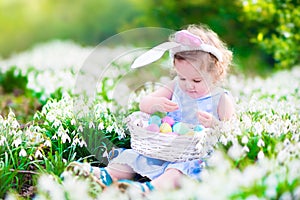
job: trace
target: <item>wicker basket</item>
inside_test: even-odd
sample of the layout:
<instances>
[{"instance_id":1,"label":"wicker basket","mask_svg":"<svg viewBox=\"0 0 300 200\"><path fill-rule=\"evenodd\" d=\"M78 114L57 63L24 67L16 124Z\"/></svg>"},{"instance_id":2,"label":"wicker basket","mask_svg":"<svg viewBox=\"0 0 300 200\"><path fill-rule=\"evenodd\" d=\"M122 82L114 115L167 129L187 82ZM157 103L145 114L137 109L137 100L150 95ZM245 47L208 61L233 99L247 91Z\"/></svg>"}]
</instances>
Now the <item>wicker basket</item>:
<instances>
[{"instance_id":1,"label":"wicker basket","mask_svg":"<svg viewBox=\"0 0 300 200\"><path fill-rule=\"evenodd\" d=\"M172 162L179 162L191 160L200 158L208 154L208 147L205 141L207 131L204 129L199 133L192 135L175 135L163 133L154 132L146 130L143 126L143 122L147 122L150 116L148 114L140 112L135 112L127 118L127 123L129 130L131 134L131 148L143 155L154 158Z\"/></svg>"}]
</instances>

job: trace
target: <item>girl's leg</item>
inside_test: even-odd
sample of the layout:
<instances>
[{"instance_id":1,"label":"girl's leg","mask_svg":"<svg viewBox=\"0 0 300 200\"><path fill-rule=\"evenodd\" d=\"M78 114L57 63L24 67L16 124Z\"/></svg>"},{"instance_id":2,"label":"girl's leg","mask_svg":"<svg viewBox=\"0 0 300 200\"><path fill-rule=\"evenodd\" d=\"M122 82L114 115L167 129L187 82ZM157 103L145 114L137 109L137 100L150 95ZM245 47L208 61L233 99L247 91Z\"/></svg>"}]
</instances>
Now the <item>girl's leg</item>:
<instances>
[{"instance_id":1,"label":"girl's leg","mask_svg":"<svg viewBox=\"0 0 300 200\"><path fill-rule=\"evenodd\" d=\"M162 189L163 190L172 189L176 188L180 186L180 180L183 176L182 172L179 171L179 170L172 168L168 169L162 174L162 175L155 179L150 182L154 187L154 188L158 190Z\"/></svg>"},{"instance_id":2,"label":"girl's leg","mask_svg":"<svg viewBox=\"0 0 300 200\"><path fill-rule=\"evenodd\" d=\"M176 188L180 187L180 182L183 175L179 170L172 168L168 168L162 175L155 179L149 182L145 182L143 183L127 180L122 180L118 181L118 185L119 189L123 192L126 191L129 186L135 186L139 191L143 193L147 193L154 189L157 190L167 190Z\"/></svg>"},{"instance_id":3,"label":"girl's leg","mask_svg":"<svg viewBox=\"0 0 300 200\"><path fill-rule=\"evenodd\" d=\"M110 164L105 168L113 180L128 179L132 179L135 173L131 167L125 164L121 164L113 163L114 164ZM99 177L100 175L100 169L96 167L93 167L93 172L96 177Z\"/></svg>"}]
</instances>

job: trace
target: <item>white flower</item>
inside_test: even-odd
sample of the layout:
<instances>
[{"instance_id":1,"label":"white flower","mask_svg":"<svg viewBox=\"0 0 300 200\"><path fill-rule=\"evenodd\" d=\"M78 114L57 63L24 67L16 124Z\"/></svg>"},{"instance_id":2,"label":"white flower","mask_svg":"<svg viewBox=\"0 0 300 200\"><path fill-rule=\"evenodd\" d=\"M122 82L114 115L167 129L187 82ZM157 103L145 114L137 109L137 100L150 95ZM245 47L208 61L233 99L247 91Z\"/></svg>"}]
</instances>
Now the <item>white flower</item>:
<instances>
[{"instance_id":1,"label":"white flower","mask_svg":"<svg viewBox=\"0 0 300 200\"><path fill-rule=\"evenodd\" d=\"M68 134L64 133L63 133L61 137L63 143L66 143L66 141L71 142L71 140Z\"/></svg>"},{"instance_id":2,"label":"white flower","mask_svg":"<svg viewBox=\"0 0 300 200\"><path fill-rule=\"evenodd\" d=\"M19 156L22 157L26 157L27 156L27 152L22 148L20 152L19 151Z\"/></svg>"},{"instance_id":3,"label":"white flower","mask_svg":"<svg viewBox=\"0 0 300 200\"><path fill-rule=\"evenodd\" d=\"M90 128L95 128L95 126L93 122L91 122L93 121L89 122L89 128L92 129Z\"/></svg>"},{"instance_id":4,"label":"white flower","mask_svg":"<svg viewBox=\"0 0 300 200\"><path fill-rule=\"evenodd\" d=\"M241 140L242 144L247 144L248 142L248 137L247 136L243 136L242 141Z\"/></svg>"},{"instance_id":5,"label":"white flower","mask_svg":"<svg viewBox=\"0 0 300 200\"><path fill-rule=\"evenodd\" d=\"M42 158L43 156L40 150L38 149L35 153L35 158Z\"/></svg>"},{"instance_id":6,"label":"white flower","mask_svg":"<svg viewBox=\"0 0 300 200\"><path fill-rule=\"evenodd\" d=\"M266 196L271 199L275 198L277 193L276 190L276 188L268 188L265 192Z\"/></svg>"},{"instance_id":7,"label":"white flower","mask_svg":"<svg viewBox=\"0 0 300 200\"><path fill-rule=\"evenodd\" d=\"M66 176L66 177L63 182L63 184L64 188L67 193L69 198L73 200L80 200L84 199L88 200L92 198L89 195L89 183L86 181L89 179L77 179L76 177L72 176Z\"/></svg>"},{"instance_id":8,"label":"white flower","mask_svg":"<svg viewBox=\"0 0 300 200\"><path fill-rule=\"evenodd\" d=\"M107 127L107 131L111 133L114 128L111 124L110 126Z\"/></svg>"},{"instance_id":9,"label":"white flower","mask_svg":"<svg viewBox=\"0 0 300 200\"><path fill-rule=\"evenodd\" d=\"M11 128L16 129L20 127L20 126L17 120L13 120L13 122L11 124Z\"/></svg>"},{"instance_id":10,"label":"white flower","mask_svg":"<svg viewBox=\"0 0 300 200\"><path fill-rule=\"evenodd\" d=\"M220 141L223 145L227 145L227 138L223 135L222 134L219 140L220 140Z\"/></svg>"},{"instance_id":11,"label":"white flower","mask_svg":"<svg viewBox=\"0 0 300 200\"><path fill-rule=\"evenodd\" d=\"M52 123L52 127L56 128L61 126L62 124L60 120L55 119L53 125Z\"/></svg>"},{"instance_id":12,"label":"white flower","mask_svg":"<svg viewBox=\"0 0 300 200\"><path fill-rule=\"evenodd\" d=\"M80 125L77 130L79 132L83 132L83 128L82 125Z\"/></svg>"},{"instance_id":13,"label":"white flower","mask_svg":"<svg viewBox=\"0 0 300 200\"><path fill-rule=\"evenodd\" d=\"M259 160L263 159L264 158L264 154L262 150L258 153L258 156L257 156Z\"/></svg>"},{"instance_id":14,"label":"white flower","mask_svg":"<svg viewBox=\"0 0 300 200\"><path fill-rule=\"evenodd\" d=\"M300 199L300 186L299 186L295 189L294 190L293 195L295 199Z\"/></svg>"},{"instance_id":15,"label":"white flower","mask_svg":"<svg viewBox=\"0 0 300 200\"><path fill-rule=\"evenodd\" d=\"M242 148L239 144L233 144L228 151L228 154L231 158L236 159L240 158L243 153Z\"/></svg>"},{"instance_id":16,"label":"white flower","mask_svg":"<svg viewBox=\"0 0 300 200\"><path fill-rule=\"evenodd\" d=\"M71 121L71 125L75 125L76 124L76 120L73 118Z\"/></svg>"},{"instance_id":17,"label":"white flower","mask_svg":"<svg viewBox=\"0 0 300 200\"><path fill-rule=\"evenodd\" d=\"M12 145L15 145L13 146L18 147L22 142L22 141L20 137L19 137L13 141Z\"/></svg>"},{"instance_id":18,"label":"white flower","mask_svg":"<svg viewBox=\"0 0 300 200\"><path fill-rule=\"evenodd\" d=\"M80 147L87 147L87 145L85 141L83 140L81 140L79 144Z\"/></svg>"},{"instance_id":19,"label":"white flower","mask_svg":"<svg viewBox=\"0 0 300 200\"><path fill-rule=\"evenodd\" d=\"M100 122L98 126L98 130L103 130L104 128L104 123L102 122Z\"/></svg>"},{"instance_id":20,"label":"white flower","mask_svg":"<svg viewBox=\"0 0 300 200\"><path fill-rule=\"evenodd\" d=\"M47 198L42 196L42 195L47 194L49 195L50 199L65 199L65 193L61 185L56 182L55 182L53 177L49 175L43 175L39 178L38 183L38 194L36 198L36 199L49 199Z\"/></svg>"},{"instance_id":21,"label":"white flower","mask_svg":"<svg viewBox=\"0 0 300 200\"><path fill-rule=\"evenodd\" d=\"M265 145L264 141L261 139L259 139L257 145L259 147L264 147Z\"/></svg>"},{"instance_id":22,"label":"white flower","mask_svg":"<svg viewBox=\"0 0 300 200\"><path fill-rule=\"evenodd\" d=\"M51 139L56 140L57 140L58 136L57 138L57 134L54 134Z\"/></svg>"},{"instance_id":23,"label":"white flower","mask_svg":"<svg viewBox=\"0 0 300 200\"><path fill-rule=\"evenodd\" d=\"M245 145L242 150L244 151L242 152L249 152L250 151L248 147L248 146Z\"/></svg>"},{"instance_id":24,"label":"white flower","mask_svg":"<svg viewBox=\"0 0 300 200\"><path fill-rule=\"evenodd\" d=\"M5 141L6 141L6 137L5 137L2 135L0 139L0 146L3 146ZM0 114L0 116L1 116L1 115Z\"/></svg>"},{"instance_id":25,"label":"white flower","mask_svg":"<svg viewBox=\"0 0 300 200\"><path fill-rule=\"evenodd\" d=\"M46 140L44 143L45 146L50 147L51 147L52 144L50 140Z\"/></svg>"}]
</instances>

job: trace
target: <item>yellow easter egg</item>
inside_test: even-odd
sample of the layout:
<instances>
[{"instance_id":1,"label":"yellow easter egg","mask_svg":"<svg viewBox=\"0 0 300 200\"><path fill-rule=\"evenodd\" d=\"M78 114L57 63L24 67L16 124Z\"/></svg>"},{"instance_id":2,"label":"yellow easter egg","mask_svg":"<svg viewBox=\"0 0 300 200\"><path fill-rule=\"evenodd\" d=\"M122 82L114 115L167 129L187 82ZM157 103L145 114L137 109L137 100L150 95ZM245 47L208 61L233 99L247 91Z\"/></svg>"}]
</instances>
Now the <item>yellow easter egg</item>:
<instances>
[{"instance_id":1,"label":"yellow easter egg","mask_svg":"<svg viewBox=\"0 0 300 200\"><path fill-rule=\"evenodd\" d=\"M195 132L193 131L188 131L190 132L186 133L186 135L190 136L194 136Z\"/></svg>"},{"instance_id":2,"label":"yellow easter egg","mask_svg":"<svg viewBox=\"0 0 300 200\"><path fill-rule=\"evenodd\" d=\"M171 128L170 124L166 123L162 123L160 127L160 132L163 133L167 133L172 132L172 126Z\"/></svg>"}]
</instances>

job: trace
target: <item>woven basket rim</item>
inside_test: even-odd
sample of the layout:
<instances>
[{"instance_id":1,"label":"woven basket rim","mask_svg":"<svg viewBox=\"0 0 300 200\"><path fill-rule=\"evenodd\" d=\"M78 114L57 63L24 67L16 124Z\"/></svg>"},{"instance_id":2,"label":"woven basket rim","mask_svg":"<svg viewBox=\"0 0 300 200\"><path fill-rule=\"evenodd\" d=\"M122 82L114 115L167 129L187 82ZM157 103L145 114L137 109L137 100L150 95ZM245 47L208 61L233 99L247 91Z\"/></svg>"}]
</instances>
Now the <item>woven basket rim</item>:
<instances>
[{"instance_id":1,"label":"woven basket rim","mask_svg":"<svg viewBox=\"0 0 300 200\"><path fill-rule=\"evenodd\" d=\"M204 137L206 133L206 129L204 129L200 132L196 132L192 135L176 135L158 132L154 132L147 130L141 126L134 124L134 120L130 119L127 123L131 136L131 148L135 150L139 153L145 156L158 159L164 160L172 162L177 162L190 160L197 159L201 158L205 153L205 148L201 148L202 146L198 145L200 141ZM141 113L140 117L144 119L151 116L146 113ZM133 115L140 114L140 113L136 113Z\"/></svg>"}]
</instances>

